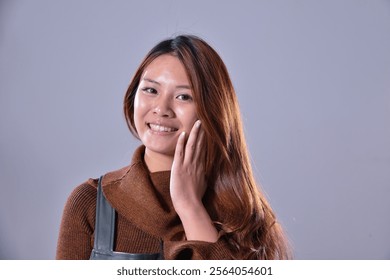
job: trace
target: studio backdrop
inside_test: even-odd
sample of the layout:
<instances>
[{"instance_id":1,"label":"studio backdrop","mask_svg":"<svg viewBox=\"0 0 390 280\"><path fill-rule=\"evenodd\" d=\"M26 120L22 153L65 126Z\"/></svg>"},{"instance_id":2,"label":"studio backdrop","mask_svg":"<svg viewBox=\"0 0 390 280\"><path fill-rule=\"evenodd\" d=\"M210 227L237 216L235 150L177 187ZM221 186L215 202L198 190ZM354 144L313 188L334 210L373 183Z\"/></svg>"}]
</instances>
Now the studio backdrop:
<instances>
[{"instance_id":1,"label":"studio backdrop","mask_svg":"<svg viewBox=\"0 0 390 280\"><path fill-rule=\"evenodd\" d=\"M390 259L390 0L357 1L353 0L310 1L304 0L181 1L175 0L117 1L87 0L48 1L0 0L0 259L54 259L63 206L71 191L82 182L129 164L133 150L141 144L127 130L122 110L123 97L132 75L148 50L159 41L184 32L202 37L218 51L227 65L239 99L247 139L256 177L285 229L293 247L295 259Z\"/></svg>"}]
</instances>

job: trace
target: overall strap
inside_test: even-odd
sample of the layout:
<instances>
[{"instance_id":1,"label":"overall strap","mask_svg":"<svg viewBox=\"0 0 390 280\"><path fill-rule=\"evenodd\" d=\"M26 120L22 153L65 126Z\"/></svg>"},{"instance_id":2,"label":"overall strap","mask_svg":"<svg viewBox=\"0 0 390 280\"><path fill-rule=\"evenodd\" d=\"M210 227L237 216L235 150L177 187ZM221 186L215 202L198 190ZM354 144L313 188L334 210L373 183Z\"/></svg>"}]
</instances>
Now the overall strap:
<instances>
[{"instance_id":1,"label":"overall strap","mask_svg":"<svg viewBox=\"0 0 390 280\"><path fill-rule=\"evenodd\" d=\"M94 238L94 247L91 253L90 260L109 260L107 259L115 260L150 260L163 259L163 242L160 243L161 246L160 253L151 254L127 253L113 251L114 242L115 226L116 211L109 203L104 196L101 184L103 176L101 176L98 181L96 208L96 214Z\"/></svg>"},{"instance_id":2,"label":"overall strap","mask_svg":"<svg viewBox=\"0 0 390 280\"><path fill-rule=\"evenodd\" d=\"M101 184L103 176L101 176L98 181L97 198L95 229L94 240L94 251L105 254L111 254L113 251L114 240L115 224L115 211L109 203L105 198L103 193Z\"/></svg>"}]
</instances>

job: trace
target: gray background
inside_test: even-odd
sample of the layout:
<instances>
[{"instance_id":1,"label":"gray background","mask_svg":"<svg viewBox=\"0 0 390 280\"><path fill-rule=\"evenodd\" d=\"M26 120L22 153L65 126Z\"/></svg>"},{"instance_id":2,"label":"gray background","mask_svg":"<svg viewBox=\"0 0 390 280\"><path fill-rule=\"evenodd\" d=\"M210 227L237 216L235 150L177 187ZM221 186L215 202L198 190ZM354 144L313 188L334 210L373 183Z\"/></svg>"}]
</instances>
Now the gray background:
<instances>
[{"instance_id":1,"label":"gray background","mask_svg":"<svg viewBox=\"0 0 390 280\"><path fill-rule=\"evenodd\" d=\"M140 145L127 130L122 113L122 99L131 77L146 52L157 42L178 33L191 33L201 36L217 49L226 63L237 91L242 111L247 138L256 175L290 238L297 259L390 259L390 125L390 2L385 0L273 1L128 1L68 1L2 1L0 8L0 259L54 259L59 226L64 204L73 188L87 179L129 164L134 148Z\"/></svg>"}]
</instances>

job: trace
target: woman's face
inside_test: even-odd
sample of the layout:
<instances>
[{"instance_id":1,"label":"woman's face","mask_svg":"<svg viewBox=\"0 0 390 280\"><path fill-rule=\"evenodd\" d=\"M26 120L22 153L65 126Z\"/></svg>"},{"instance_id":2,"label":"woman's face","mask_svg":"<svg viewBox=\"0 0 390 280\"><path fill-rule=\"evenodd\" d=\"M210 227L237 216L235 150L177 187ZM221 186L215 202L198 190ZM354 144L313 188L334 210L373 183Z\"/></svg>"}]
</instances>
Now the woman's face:
<instances>
[{"instance_id":1,"label":"woman's face","mask_svg":"<svg viewBox=\"0 0 390 280\"><path fill-rule=\"evenodd\" d=\"M188 135L197 118L196 110L193 97L193 93L183 65L178 58L167 54L158 57L151 62L145 69L141 77L139 85L135 96L134 107L134 123L140 139L149 153L157 153L173 157L178 137L183 130Z\"/></svg>"}]
</instances>

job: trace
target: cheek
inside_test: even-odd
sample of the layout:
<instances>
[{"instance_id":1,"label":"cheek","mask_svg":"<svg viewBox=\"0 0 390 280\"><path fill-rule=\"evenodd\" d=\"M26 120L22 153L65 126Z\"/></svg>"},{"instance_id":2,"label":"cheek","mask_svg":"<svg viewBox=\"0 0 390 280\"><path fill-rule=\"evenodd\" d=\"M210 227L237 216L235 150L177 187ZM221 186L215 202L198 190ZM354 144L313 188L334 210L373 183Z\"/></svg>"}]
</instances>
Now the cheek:
<instances>
[{"instance_id":1,"label":"cheek","mask_svg":"<svg viewBox=\"0 0 390 280\"><path fill-rule=\"evenodd\" d=\"M186 132L189 133L191 130L196 120L198 119L195 108L181 108L176 111L177 115L180 119L183 125Z\"/></svg>"},{"instance_id":2,"label":"cheek","mask_svg":"<svg viewBox=\"0 0 390 280\"><path fill-rule=\"evenodd\" d=\"M137 129L137 131L141 122L142 124L142 118L145 113L145 104L142 100L138 95L135 96L134 103L134 121Z\"/></svg>"},{"instance_id":3,"label":"cheek","mask_svg":"<svg viewBox=\"0 0 390 280\"><path fill-rule=\"evenodd\" d=\"M140 107L141 108L142 106L142 101L138 93L139 92L137 92L134 99L134 112L138 111Z\"/></svg>"}]
</instances>

